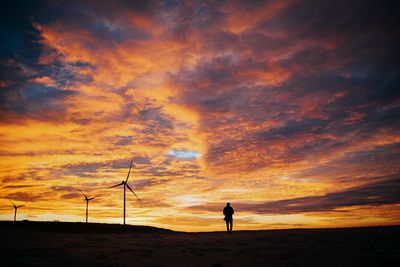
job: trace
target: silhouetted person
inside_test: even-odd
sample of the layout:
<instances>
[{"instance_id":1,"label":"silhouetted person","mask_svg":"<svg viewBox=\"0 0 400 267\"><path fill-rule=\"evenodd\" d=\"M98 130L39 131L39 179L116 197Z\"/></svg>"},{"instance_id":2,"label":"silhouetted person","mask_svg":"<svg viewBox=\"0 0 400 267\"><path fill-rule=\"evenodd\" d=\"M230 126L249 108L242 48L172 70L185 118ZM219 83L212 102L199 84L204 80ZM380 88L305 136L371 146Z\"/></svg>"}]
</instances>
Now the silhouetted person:
<instances>
[{"instance_id":1,"label":"silhouetted person","mask_svg":"<svg viewBox=\"0 0 400 267\"><path fill-rule=\"evenodd\" d=\"M232 232L233 222L233 217L234 211L232 207L231 207L229 202L228 202L223 210L223 213L225 216L224 220L226 221L226 225L227 229L228 232Z\"/></svg>"}]
</instances>

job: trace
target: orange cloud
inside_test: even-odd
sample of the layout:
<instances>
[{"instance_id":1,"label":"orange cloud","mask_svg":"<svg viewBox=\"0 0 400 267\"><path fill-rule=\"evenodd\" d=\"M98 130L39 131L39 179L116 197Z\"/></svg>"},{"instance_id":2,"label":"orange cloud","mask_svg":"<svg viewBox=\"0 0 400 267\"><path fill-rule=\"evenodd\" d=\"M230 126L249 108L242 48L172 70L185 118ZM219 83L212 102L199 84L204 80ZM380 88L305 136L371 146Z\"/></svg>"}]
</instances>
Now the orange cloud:
<instances>
[{"instance_id":1,"label":"orange cloud","mask_svg":"<svg viewBox=\"0 0 400 267\"><path fill-rule=\"evenodd\" d=\"M398 198L392 189L398 186L399 133L396 117L400 103L394 93L395 75L387 69L393 57L389 48L384 51L372 43L364 44L357 27L342 24L352 19L351 13L329 8L334 16L316 16L311 10L326 10L326 4L320 3L311 9L299 1L274 1L259 4L251 2L207 3L147 3L99 2L94 6L85 2L73 4L56 18L33 23L39 54L34 60L15 58L1 63L8 77L1 80L0 153L1 206L7 208L10 200L27 204L18 214L25 219L78 221L84 218L84 204L77 189L102 197L91 203L91 221L121 223L122 209L121 191L106 188L126 177L131 158L134 164L129 182L143 201L128 200L127 222L191 231L222 230L221 213L224 203L231 201L236 211L237 229L260 229L286 227L329 227L397 224ZM376 37L375 28L365 29ZM0 219L9 219L8 214L1 214Z\"/></svg>"}]
</instances>

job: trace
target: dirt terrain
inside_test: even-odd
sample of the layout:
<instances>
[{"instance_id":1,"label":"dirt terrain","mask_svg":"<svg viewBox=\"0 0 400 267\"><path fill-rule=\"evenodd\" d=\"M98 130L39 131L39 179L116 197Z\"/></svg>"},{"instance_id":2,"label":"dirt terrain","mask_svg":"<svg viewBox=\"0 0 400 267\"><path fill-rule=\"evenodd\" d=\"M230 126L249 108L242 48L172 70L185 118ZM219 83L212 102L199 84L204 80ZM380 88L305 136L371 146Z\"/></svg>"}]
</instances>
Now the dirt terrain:
<instances>
[{"instance_id":1,"label":"dirt terrain","mask_svg":"<svg viewBox=\"0 0 400 267\"><path fill-rule=\"evenodd\" d=\"M208 266L212 267L237 266L377 266L400 266L400 226L333 229L304 229L252 231L193 233L185 233L144 226L128 226L108 224L59 223L53 222L0 222L0 252L1 266L141 266L151 267L184 266Z\"/></svg>"}]
</instances>

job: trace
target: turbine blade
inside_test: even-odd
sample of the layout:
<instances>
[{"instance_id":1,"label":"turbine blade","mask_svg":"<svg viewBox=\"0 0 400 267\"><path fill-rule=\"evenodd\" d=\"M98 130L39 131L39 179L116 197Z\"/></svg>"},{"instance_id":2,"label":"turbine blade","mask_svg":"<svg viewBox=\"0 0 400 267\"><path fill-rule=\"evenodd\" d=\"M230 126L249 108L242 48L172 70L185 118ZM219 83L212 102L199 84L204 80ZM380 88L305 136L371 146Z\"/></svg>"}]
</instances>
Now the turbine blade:
<instances>
[{"instance_id":1,"label":"turbine blade","mask_svg":"<svg viewBox=\"0 0 400 267\"><path fill-rule=\"evenodd\" d=\"M80 191L82 195L87 199L87 197L82 191L78 189L79 193Z\"/></svg>"},{"instance_id":2,"label":"turbine blade","mask_svg":"<svg viewBox=\"0 0 400 267\"><path fill-rule=\"evenodd\" d=\"M88 199L88 200L92 200L96 198L102 194L98 194L100 195L97 195Z\"/></svg>"},{"instance_id":3,"label":"turbine blade","mask_svg":"<svg viewBox=\"0 0 400 267\"><path fill-rule=\"evenodd\" d=\"M133 160L132 158L130 165L129 171L125 182L127 182L129 178L132 166Z\"/></svg>"},{"instance_id":4,"label":"turbine blade","mask_svg":"<svg viewBox=\"0 0 400 267\"><path fill-rule=\"evenodd\" d=\"M21 206L16 206L16 208L19 208L24 206L26 205L19 205Z\"/></svg>"},{"instance_id":5,"label":"turbine blade","mask_svg":"<svg viewBox=\"0 0 400 267\"><path fill-rule=\"evenodd\" d=\"M130 186L126 183L126 185L128 188L135 196L140 202L141 200L140 199L135 193Z\"/></svg>"},{"instance_id":6,"label":"turbine blade","mask_svg":"<svg viewBox=\"0 0 400 267\"><path fill-rule=\"evenodd\" d=\"M119 186L124 184L122 183L124 182L122 182L118 184L113 186L108 187L106 188L111 188Z\"/></svg>"},{"instance_id":7,"label":"turbine blade","mask_svg":"<svg viewBox=\"0 0 400 267\"><path fill-rule=\"evenodd\" d=\"M16 205L11 201L10 201L14 207L15 209Z\"/></svg>"}]
</instances>

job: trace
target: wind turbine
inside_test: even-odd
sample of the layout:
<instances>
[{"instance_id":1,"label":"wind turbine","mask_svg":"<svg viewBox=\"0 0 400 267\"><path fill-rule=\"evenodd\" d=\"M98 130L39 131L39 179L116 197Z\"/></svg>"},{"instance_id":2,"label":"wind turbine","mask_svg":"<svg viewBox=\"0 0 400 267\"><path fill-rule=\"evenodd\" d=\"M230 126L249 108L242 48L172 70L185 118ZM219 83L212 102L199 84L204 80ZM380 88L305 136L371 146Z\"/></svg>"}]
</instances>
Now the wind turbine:
<instances>
[{"instance_id":1,"label":"wind turbine","mask_svg":"<svg viewBox=\"0 0 400 267\"><path fill-rule=\"evenodd\" d=\"M130 174L132 166L133 160L131 160L129 171L127 176L126 180L116 185L108 187L110 188L117 187L123 185L124 189L124 200L123 217L123 223L125 226L126 208L126 188L127 188L134 194L136 198L140 201L140 199L135 193L130 186L129 187L128 181Z\"/></svg>"},{"instance_id":2,"label":"wind turbine","mask_svg":"<svg viewBox=\"0 0 400 267\"><path fill-rule=\"evenodd\" d=\"M86 223L88 223L88 205L90 200L92 200L97 197L101 195L94 196L96 197L90 197L92 198L87 197L87 195L82 192L82 191L78 189L84 197L86 202Z\"/></svg>"},{"instance_id":3,"label":"wind turbine","mask_svg":"<svg viewBox=\"0 0 400 267\"><path fill-rule=\"evenodd\" d=\"M17 206L11 201L12 205L13 203L14 211L14 223L16 220L17 209L24 206L25 205L21 205Z\"/></svg>"}]
</instances>

